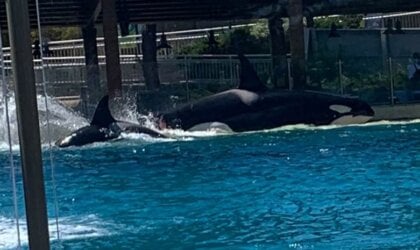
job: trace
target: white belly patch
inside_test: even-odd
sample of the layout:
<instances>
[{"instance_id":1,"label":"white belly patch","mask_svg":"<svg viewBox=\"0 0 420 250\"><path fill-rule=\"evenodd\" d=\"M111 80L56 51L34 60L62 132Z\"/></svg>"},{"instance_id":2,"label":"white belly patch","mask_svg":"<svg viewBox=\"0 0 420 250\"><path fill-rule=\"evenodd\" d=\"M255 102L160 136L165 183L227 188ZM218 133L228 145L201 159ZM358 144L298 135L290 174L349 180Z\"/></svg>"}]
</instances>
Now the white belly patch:
<instances>
[{"instance_id":1,"label":"white belly patch","mask_svg":"<svg viewBox=\"0 0 420 250\"><path fill-rule=\"evenodd\" d=\"M208 123L204 123L198 124L187 130L192 132L197 131L207 131L211 130L221 132L233 132L232 130L227 124L219 122L206 122Z\"/></svg>"}]
</instances>

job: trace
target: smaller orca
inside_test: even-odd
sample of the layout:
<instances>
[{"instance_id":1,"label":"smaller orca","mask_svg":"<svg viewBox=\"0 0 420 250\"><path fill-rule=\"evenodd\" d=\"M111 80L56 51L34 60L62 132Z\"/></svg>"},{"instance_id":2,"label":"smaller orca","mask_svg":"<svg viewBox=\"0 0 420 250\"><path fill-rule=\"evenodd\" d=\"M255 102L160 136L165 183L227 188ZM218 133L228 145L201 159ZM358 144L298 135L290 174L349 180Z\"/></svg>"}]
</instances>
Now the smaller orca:
<instances>
[{"instance_id":1,"label":"smaller orca","mask_svg":"<svg viewBox=\"0 0 420 250\"><path fill-rule=\"evenodd\" d=\"M118 138L122 132L146 134L153 137L166 138L166 136L153 129L144 127L137 124L121 121L117 121L112 115L109 109L108 100L109 102L109 96L104 96L98 104L91 122L90 125L81 128L73 132L69 135L57 141L56 144L59 147L80 146L85 145L90 143L107 141Z\"/></svg>"}]
</instances>

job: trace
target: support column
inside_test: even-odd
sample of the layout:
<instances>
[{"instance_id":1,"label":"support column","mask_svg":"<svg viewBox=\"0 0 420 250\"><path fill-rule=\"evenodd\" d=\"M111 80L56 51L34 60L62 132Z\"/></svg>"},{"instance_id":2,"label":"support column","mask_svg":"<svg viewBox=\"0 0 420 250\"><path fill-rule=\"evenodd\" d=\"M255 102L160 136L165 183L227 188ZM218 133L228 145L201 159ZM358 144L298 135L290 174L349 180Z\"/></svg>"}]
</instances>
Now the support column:
<instances>
[{"instance_id":1,"label":"support column","mask_svg":"<svg viewBox=\"0 0 420 250\"><path fill-rule=\"evenodd\" d=\"M142 32L142 43L143 65L143 72L146 84L147 89L153 90L159 88L160 84L157 61L156 48L156 24L147 24Z\"/></svg>"},{"instance_id":2,"label":"support column","mask_svg":"<svg viewBox=\"0 0 420 250\"><path fill-rule=\"evenodd\" d=\"M276 16L269 19L268 23L271 40L271 51L272 57L273 73L272 77L274 88L288 88L287 59L287 48L286 44L282 18L280 16Z\"/></svg>"},{"instance_id":3,"label":"support column","mask_svg":"<svg viewBox=\"0 0 420 250\"><path fill-rule=\"evenodd\" d=\"M49 242L48 221L45 196L44 179L43 174L39 124L36 95L35 78L33 67L28 6L28 0L6 0L6 4L11 52L14 82L15 88L15 95L18 125L23 181L24 185L25 201L29 246L30 249L50 249Z\"/></svg>"},{"instance_id":4,"label":"support column","mask_svg":"<svg viewBox=\"0 0 420 250\"><path fill-rule=\"evenodd\" d=\"M103 91L100 85L100 71L98 61L98 55L96 39L96 33L97 31L93 23L90 23L82 29L84 46L85 57L86 79L87 86L86 93L86 97L87 109L86 111L88 116L92 115L96 105L103 94Z\"/></svg>"},{"instance_id":5,"label":"support column","mask_svg":"<svg viewBox=\"0 0 420 250\"><path fill-rule=\"evenodd\" d=\"M106 72L107 78L108 94L111 96L120 96L122 93L122 80L120 63L119 52L118 32L117 27L117 20L115 0L102 0L103 22L103 29L105 46L106 62Z\"/></svg>"},{"instance_id":6,"label":"support column","mask_svg":"<svg viewBox=\"0 0 420 250\"><path fill-rule=\"evenodd\" d=\"M289 0L288 12L289 16L289 20L290 42L292 61L291 60L292 65L293 89L304 89L306 84L306 76L305 53L304 35L303 18L303 9L302 0Z\"/></svg>"}]
</instances>

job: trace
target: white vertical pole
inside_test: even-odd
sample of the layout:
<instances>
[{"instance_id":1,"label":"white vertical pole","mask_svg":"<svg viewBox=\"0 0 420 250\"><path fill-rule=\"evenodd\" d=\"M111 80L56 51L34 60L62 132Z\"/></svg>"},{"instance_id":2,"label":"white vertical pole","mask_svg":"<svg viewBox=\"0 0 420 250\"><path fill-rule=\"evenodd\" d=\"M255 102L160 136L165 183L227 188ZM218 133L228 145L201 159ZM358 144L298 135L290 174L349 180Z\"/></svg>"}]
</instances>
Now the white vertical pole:
<instances>
[{"instance_id":1,"label":"white vertical pole","mask_svg":"<svg viewBox=\"0 0 420 250\"><path fill-rule=\"evenodd\" d=\"M20 230L19 221L18 204L17 200L16 179L16 175L12 149L12 144L10 124L9 114L8 101L8 88L6 80L5 71L4 55L3 50L2 35L1 37L2 32L0 27L0 58L1 62L2 86L3 98L5 105L5 120L7 128L7 137L9 145L9 161L11 169L12 186L13 194L14 215L15 215L18 245L18 249L22 248L21 247Z\"/></svg>"}]
</instances>

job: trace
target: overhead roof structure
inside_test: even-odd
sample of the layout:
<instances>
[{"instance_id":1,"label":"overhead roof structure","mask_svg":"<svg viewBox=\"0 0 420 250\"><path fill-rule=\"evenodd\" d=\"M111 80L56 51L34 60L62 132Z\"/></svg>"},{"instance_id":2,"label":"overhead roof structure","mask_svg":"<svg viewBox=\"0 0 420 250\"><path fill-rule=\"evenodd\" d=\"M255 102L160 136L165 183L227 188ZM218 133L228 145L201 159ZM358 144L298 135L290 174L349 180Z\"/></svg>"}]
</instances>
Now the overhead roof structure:
<instances>
[{"instance_id":1,"label":"overhead roof structure","mask_svg":"<svg viewBox=\"0 0 420 250\"><path fill-rule=\"evenodd\" d=\"M289 0L116 0L117 12L122 14L122 16L129 17L130 22L135 23L150 23L166 21L213 20L246 19L249 18L261 18L268 17L275 14L287 16L287 7ZM369 13L383 13L401 11L411 11L420 9L420 1L404 0L395 1L391 0L304 0L304 11L314 16L336 14ZM45 26L76 26L85 24L92 14L92 5L96 5L99 0L39 0L41 24ZM7 28L6 21L5 0L0 0L0 24L2 29ZM35 0L28 0L32 27L36 27L36 9ZM101 15L98 16L97 22L101 22Z\"/></svg>"}]
</instances>

